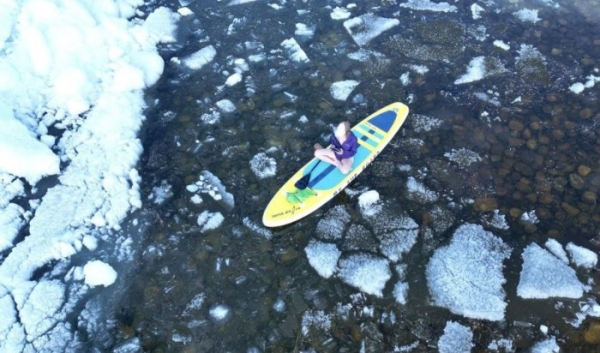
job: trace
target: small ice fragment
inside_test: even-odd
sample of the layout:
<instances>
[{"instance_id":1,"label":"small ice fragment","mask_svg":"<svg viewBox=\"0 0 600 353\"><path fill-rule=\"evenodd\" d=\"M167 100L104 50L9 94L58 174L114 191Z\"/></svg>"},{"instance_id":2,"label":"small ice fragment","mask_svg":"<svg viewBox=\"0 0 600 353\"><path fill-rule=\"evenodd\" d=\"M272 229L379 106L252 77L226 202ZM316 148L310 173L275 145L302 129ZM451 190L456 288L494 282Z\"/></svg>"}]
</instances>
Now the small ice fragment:
<instances>
[{"instance_id":1,"label":"small ice fragment","mask_svg":"<svg viewBox=\"0 0 600 353\"><path fill-rule=\"evenodd\" d=\"M438 342L439 353L447 353L470 352L473 345L472 341L473 337L473 333L471 329L458 323L452 321L448 321L444 329L444 333Z\"/></svg>"},{"instance_id":2,"label":"small ice fragment","mask_svg":"<svg viewBox=\"0 0 600 353\"><path fill-rule=\"evenodd\" d=\"M503 50L507 51L510 49L510 45L501 40L495 40L493 43L493 45Z\"/></svg>"},{"instance_id":3,"label":"small ice fragment","mask_svg":"<svg viewBox=\"0 0 600 353\"><path fill-rule=\"evenodd\" d=\"M379 202L380 198L378 192L374 190L370 190L365 192L358 197L358 203L362 213L368 216L372 216L378 213L382 209L382 205Z\"/></svg>"},{"instance_id":4,"label":"small ice fragment","mask_svg":"<svg viewBox=\"0 0 600 353\"><path fill-rule=\"evenodd\" d=\"M328 243L312 240L305 249L306 254L310 265L316 270L319 275L325 278L331 277L336 270L338 260L341 255L341 252L335 244Z\"/></svg>"},{"instance_id":5,"label":"small ice fragment","mask_svg":"<svg viewBox=\"0 0 600 353\"><path fill-rule=\"evenodd\" d=\"M198 187L197 185L193 184L186 186L186 190L192 193L193 193L197 192L199 188Z\"/></svg>"},{"instance_id":6,"label":"small ice fragment","mask_svg":"<svg viewBox=\"0 0 600 353\"><path fill-rule=\"evenodd\" d=\"M275 311L280 313L284 311L286 306L284 300L280 298L273 304L273 308Z\"/></svg>"},{"instance_id":7,"label":"small ice fragment","mask_svg":"<svg viewBox=\"0 0 600 353\"><path fill-rule=\"evenodd\" d=\"M216 55L216 49L211 45L210 45L182 59L183 64L189 68L195 70L202 68L205 65L213 61Z\"/></svg>"},{"instance_id":8,"label":"small ice fragment","mask_svg":"<svg viewBox=\"0 0 600 353\"><path fill-rule=\"evenodd\" d=\"M223 321L227 319L230 315L230 309L225 305L221 304L219 305L213 306L209 311L210 316L215 320L218 321Z\"/></svg>"},{"instance_id":9,"label":"small ice fragment","mask_svg":"<svg viewBox=\"0 0 600 353\"><path fill-rule=\"evenodd\" d=\"M350 11L346 9L339 7L335 7L331 13L330 16L333 20L344 20L348 19L351 15Z\"/></svg>"},{"instance_id":10,"label":"small ice fragment","mask_svg":"<svg viewBox=\"0 0 600 353\"><path fill-rule=\"evenodd\" d=\"M230 76L227 79L225 83L225 85L229 86L230 87L235 85L242 81L242 77L243 78L241 73L235 73Z\"/></svg>"},{"instance_id":11,"label":"small ice fragment","mask_svg":"<svg viewBox=\"0 0 600 353\"><path fill-rule=\"evenodd\" d=\"M236 107L234 103L227 99L224 99L217 102L216 101L216 105L222 112L227 113L231 113L235 111L236 109Z\"/></svg>"},{"instance_id":12,"label":"small ice fragment","mask_svg":"<svg viewBox=\"0 0 600 353\"><path fill-rule=\"evenodd\" d=\"M339 81L332 84L330 88L330 92L333 98L337 100L345 101L355 88L360 82L353 80L346 80L344 81Z\"/></svg>"},{"instance_id":13,"label":"small ice fragment","mask_svg":"<svg viewBox=\"0 0 600 353\"><path fill-rule=\"evenodd\" d=\"M191 202L197 205L201 204L203 201L200 195L195 195L193 196L192 196L190 200L191 200Z\"/></svg>"},{"instance_id":14,"label":"small ice fragment","mask_svg":"<svg viewBox=\"0 0 600 353\"><path fill-rule=\"evenodd\" d=\"M514 12L513 15L523 22L530 22L535 23L541 20L538 16L538 10L534 9L521 9L521 10Z\"/></svg>"},{"instance_id":15,"label":"small ice fragment","mask_svg":"<svg viewBox=\"0 0 600 353\"><path fill-rule=\"evenodd\" d=\"M480 19L481 17L481 13L484 12L484 9L476 3L471 5L471 9L472 17L474 20Z\"/></svg>"},{"instance_id":16,"label":"small ice fragment","mask_svg":"<svg viewBox=\"0 0 600 353\"><path fill-rule=\"evenodd\" d=\"M597 265L598 261L598 256L595 252L583 247L576 245L571 242L569 242L566 247L567 252L568 251L573 263L580 267L589 269L593 268Z\"/></svg>"}]
</instances>

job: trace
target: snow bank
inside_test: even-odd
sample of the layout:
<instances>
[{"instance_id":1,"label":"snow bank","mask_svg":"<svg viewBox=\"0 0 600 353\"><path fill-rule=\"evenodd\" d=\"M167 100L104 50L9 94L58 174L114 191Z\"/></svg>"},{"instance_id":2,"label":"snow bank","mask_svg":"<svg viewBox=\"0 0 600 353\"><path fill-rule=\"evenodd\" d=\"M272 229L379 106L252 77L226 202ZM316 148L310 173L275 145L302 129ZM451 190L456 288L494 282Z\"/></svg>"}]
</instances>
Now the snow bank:
<instances>
[{"instance_id":1,"label":"snow bank","mask_svg":"<svg viewBox=\"0 0 600 353\"><path fill-rule=\"evenodd\" d=\"M375 16L375 15L369 13L345 21L344 26L356 43L358 45L362 47L366 45L372 40L384 32L400 24L399 19L392 19Z\"/></svg>"},{"instance_id":2,"label":"snow bank","mask_svg":"<svg viewBox=\"0 0 600 353\"><path fill-rule=\"evenodd\" d=\"M448 321L444 329L444 334L440 338L438 342L438 348L440 353L456 353L471 352L473 335L473 332L469 328L452 321Z\"/></svg>"},{"instance_id":3,"label":"snow bank","mask_svg":"<svg viewBox=\"0 0 600 353\"><path fill-rule=\"evenodd\" d=\"M533 242L522 252L523 266L520 275L520 279L517 288L517 295L522 298L529 299L543 299L555 297L574 298L579 298L583 295L584 289L583 285L577 278L575 271L562 261Z\"/></svg>"},{"instance_id":4,"label":"snow bank","mask_svg":"<svg viewBox=\"0 0 600 353\"><path fill-rule=\"evenodd\" d=\"M5 3L0 15L0 130L0 174L3 180L7 174L22 177L32 186L45 176L60 173L57 186L52 187L42 196L28 227L28 234L13 246L0 265L0 279L1 297L19 298L18 306L11 300L0 300L0 311L10 326L0 344L0 351L33 351L40 347L50 351L76 351L78 332L86 329L80 320L81 327L73 327L64 321L70 310L84 306L86 286L78 281L41 280L38 284L31 281L32 274L52 271L56 278L67 277L69 257L83 249L82 238L104 237L115 250L127 252L127 238L119 235L120 223L129 211L141 206L139 187L140 179L135 167L143 148L136 135L143 120L142 111L145 106L142 91L157 81L165 65L156 48L158 43L174 40L173 32L178 15L165 8L158 9L144 19L127 20L135 14L139 1L82 2L77 1L24 0ZM113 283L116 274L106 268L98 270L91 262L87 267L86 281L93 285ZM12 191L1 191L0 212L4 214L9 207ZM9 223L16 226L15 212L11 210L13 216ZM16 237L4 238L12 243ZM61 161L66 167L60 171Z\"/></svg>"},{"instance_id":5,"label":"snow bank","mask_svg":"<svg viewBox=\"0 0 600 353\"><path fill-rule=\"evenodd\" d=\"M511 248L504 244L501 239L486 231L480 225L470 224L463 224L455 232L449 245L441 248L437 249L427 265L426 276L434 304L448 309L454 313L471 318L498 321L504 319L504 311L507 305L504 300L505 294L502 286L505 282L503 274L503 261L510 256Z\"/></svg>"},{"instance_id":6,"label":"snow bank","mask_svg":"<svg viewBox=\"0 0 600 353\"><path fill-rule=\"evenodd\" d=\"M336 245L312 240L305 249L306 254L310 265L317 271L319 275L325 278L331 277L337 269L337 262L341 255L341 251L339 251Z\"/></svg>"}]
</instances>

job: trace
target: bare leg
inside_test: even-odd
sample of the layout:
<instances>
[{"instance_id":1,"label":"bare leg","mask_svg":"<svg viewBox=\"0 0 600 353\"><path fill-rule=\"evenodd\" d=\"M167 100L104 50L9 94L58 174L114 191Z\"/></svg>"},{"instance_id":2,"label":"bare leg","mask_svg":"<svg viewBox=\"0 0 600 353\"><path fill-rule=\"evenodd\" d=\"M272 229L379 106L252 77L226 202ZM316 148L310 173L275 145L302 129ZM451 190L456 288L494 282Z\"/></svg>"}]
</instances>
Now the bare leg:
<instances>
[{"instance_id":1,"label":"bare leg","mask_svg":"<svg viewBox=\"0 0 600 353\"><path fill-rule=\"evenodd\" d=\"M314 156L319 159L323 161L333 165L338 168L341 168L342 166L341 162L337 160L335 154L332 150L328 149L319 149L314 152Z\"/></svg>"},{"instance_id":2,"label":"bare leg","mask_svg":"<svg viewBox=\"0 0 600 353\"><path fill-rule=\"evenodd\" d=\"M352 156L351 158L347 158L342 160L340 164L342 165L339 168L340 170L344 175L349 173L352 168L354 159Z\"/></svg>"}]
</instances>

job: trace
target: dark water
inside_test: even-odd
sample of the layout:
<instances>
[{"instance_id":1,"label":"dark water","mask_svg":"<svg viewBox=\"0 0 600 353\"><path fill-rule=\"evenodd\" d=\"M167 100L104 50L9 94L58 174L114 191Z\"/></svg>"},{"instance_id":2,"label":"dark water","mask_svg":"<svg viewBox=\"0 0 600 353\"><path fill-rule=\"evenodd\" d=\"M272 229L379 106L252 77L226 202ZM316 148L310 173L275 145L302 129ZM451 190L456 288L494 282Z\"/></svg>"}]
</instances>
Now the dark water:
<instances>
[{"instance_id":1,"label":"dark water","mask_svg":"<svg viewBox=\"0 0 600 353\"><path fill-rule=\"evenodd\" d=\"M469 2L456 2L457 12L444 13L408 10L393 1L362 2L352 10L353 16L371 12L379 16L399 19L401 24L375 38L364 48L384 54L361 63L346 56L359 49L339 21L330 20L331 7L346 3L286 1L278 11L261 2L229 7L223 2L205 1L188 4L195 14L180 20L180 43L162 48L167 65L162 80L148 92L149 109L143 139L145 150L141 166L146 198L162 183L170 184L172 194L162 205L147 201L143 213L151 219L136 271L117 315L120 342L137 336L145 352L264 351L283 352L313 349L320 352L393 351L395 347L413 345L413 353L433 350L448 320L454 320L474 330L474 351L483 351L494 338L510 338L518 352L545 338L537 327L545 324L564 350L590 352L599 349L582 339L588 322L578 331L564 321L578 311L578 300L522 300L515 295L521 263L520 250L531 242L544 243L549 237L597 250L600 245L600 214L596 201L600 187L600 110L597 85L575 96L568 87L598 72L600 56L599 26L593 1L562 2L557 9L541 1L483 2L482 19L473 20ZM345 119L355 122L392 101L406 101L412 111L398 136L374 163L349 186L352 190L374 189L417 222L421 230L416 244L402 262L407 265L408 305L397 305L390 293L395 277L388 283L382 299L366 295L334 278L324 279L308 264L304 249L315 236L316 225L332 207L342 205L355 217L357 200L343 193L308 218L265 234L260 224L262 211L273 194L311 153L312 143L321 141L327 125ZM515 249L505 264L507 307L505 322L492 322L466 319L430 304L424 269L434 248L446 244L454 229L466 221L484 225ZM433 204L412 200L406 193L407 177L414 177L440 196L436 204L453 213L450 227L433 239L425 239L424 230L432 221ZM193 204L186 186L194 183L205 169L211 172L236 199L233 209L204 195L202 205ZM279 43L293 36L298 21L317 28L312 38L298 41L311 61L304 64L289 62ZM170 61L174 57L181 58L211 44L218 50L215 60L194 72ZM233 60L261 52L267 59L250 64L242 82L232 87L219 88L234 70ZM267 153L277 161L277 176L260 180L248 165L254 155L275 148ZM453 82L463 75L472 58L485 55L488 71L499 70L479 81L458 85ZM330 328L302 333L302 316L320 311L334 314ZM334 100L329 92L330 84L347 78L362 82L344 102ZM236 104L236 112L223 114L216 124L206 124L199 117L216 109L215 102L225 98ZM204 211L221 212L226 220L215 230L202 232L196 218ZM477 153L483 160L463 167L443 156L462 147ZM510 230L496 230L484 221L491 208L505 215ZM539 23L519 21L512 13L523 8L539 9ZM416 114L439 119L442 124L426 132L418 127ZM521 214L535 210L539 223L521 222ZM496 38L510 44L508 52L490 44ZM426 65L428 73L416 74L409 65ZM405 85L398 78L408 71L412 81ZM579 277L599 280L596 271ZM217 320L218 309L226 309L227 316ZM599 298L596 285L587 296ZM399 165L411 165L410 171L400 170ZM234 33L226 35L235 18ZM522 43L531 46L518 53ZM304 114L309 122L298 122Z\"/></svg>"}]
</instances>

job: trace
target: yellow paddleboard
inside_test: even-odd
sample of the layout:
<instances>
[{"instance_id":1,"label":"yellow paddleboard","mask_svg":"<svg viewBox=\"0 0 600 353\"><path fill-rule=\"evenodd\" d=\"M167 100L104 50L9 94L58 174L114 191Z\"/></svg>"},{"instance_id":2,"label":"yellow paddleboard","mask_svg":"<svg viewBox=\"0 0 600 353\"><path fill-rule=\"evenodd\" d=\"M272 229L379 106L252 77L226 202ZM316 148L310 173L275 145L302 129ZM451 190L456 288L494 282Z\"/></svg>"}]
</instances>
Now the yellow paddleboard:
<instances>
[{"instance_id":1,"label":"yellow paddleboard","mask_svg":"<svg viewBox=\"0 0 600 353\"><path fill-rule=\"evenodd\" d=\"M354 126L351 131L358 137L359 147L355 156L352 169L348 174L344 175L335 167L325 162L319 162L315 157L305 165L286 182L274 196L265 210L263 216L263 224L268 227L282 226L296 221L312 213L339 193L365 169L392 139L403 124L410 110L406 105L397 102L389 105L372 114ZM308 188L300 190L295 187L295 183L309 172L312 169Z\"/></svg>"}]
</instances>

